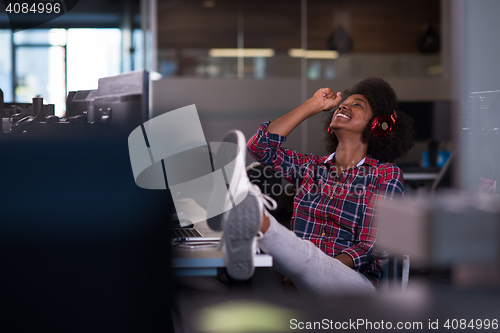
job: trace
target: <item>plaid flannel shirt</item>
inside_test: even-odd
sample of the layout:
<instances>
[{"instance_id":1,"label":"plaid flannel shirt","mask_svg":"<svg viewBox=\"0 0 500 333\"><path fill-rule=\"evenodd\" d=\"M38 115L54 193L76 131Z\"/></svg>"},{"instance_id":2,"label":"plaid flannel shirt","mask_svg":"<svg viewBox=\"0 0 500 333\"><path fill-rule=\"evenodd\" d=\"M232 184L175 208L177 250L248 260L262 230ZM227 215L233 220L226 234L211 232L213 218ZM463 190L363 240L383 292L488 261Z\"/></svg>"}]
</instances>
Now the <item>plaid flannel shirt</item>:
<instances>
[{"instance_id":1,"label":"plaid flannel shirt","mask_svg":"<svg viewBox=\"0 0 500 333\"><path fill-rule=\"evenodd\" d=\"M326 254L333 257L341 253L349 254L354 263L354 269L367 277L376 287L379 283L381 275L379 260L373 260L372 253L377 234L375 207L378 200L389 199L393 200L404 197L404 187L402 171L394 164L381 162L367 155L356 167L348 169L338 176L331 162L333 155L321 157L311 154L301 154L281 146L287 138L267 132L267 121L259 128L257 133L250 139L247 146L250 153L256 160L272 168L276 175L285 179L293 185L295 193L291 226L296 235L313 243Z\"/></svg>"}]
</instances>

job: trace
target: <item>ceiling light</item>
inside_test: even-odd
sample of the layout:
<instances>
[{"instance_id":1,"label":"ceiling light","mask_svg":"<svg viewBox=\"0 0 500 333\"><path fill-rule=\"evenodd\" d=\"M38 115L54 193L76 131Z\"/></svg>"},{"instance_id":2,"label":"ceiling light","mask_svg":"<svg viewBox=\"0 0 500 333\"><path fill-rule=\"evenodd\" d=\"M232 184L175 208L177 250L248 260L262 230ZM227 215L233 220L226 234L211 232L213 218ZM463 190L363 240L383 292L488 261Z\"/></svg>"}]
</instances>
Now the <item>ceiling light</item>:
<instances>
[{"instance_id":1,"label":"ceiling light","mask_svg":"<svg viewBox=\"0 0 500 333\"><path fill-rule=\"evenodd\" d=\"M339 54L337 51L319 50L306 50L305 53L305 58L312 59L334 59L338 58ZM289 49L288 53L290 57L297 57L302 58L304 55L304 50L302 49Z\"/></svg>"},{"instance_id":2,"label":"ceiling light","mask_svg":"<svg viewBox=\"0 0 500 333\"><path fill-rule=\"evenodd\" d=\"M231 49L218 49L214 48L209 50L209 56L212 57L273 57L276 52L272 49L237 49L239 48Z\"/></svg>"}]
</instances>

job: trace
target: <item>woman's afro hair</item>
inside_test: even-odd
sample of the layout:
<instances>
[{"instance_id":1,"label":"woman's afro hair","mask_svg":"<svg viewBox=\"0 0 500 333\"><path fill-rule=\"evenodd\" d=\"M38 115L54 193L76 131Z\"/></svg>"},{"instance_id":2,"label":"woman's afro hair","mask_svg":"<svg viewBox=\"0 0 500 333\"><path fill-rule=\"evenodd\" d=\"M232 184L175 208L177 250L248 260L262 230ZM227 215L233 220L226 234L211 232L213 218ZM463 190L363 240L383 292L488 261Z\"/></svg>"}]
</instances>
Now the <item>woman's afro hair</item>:
<instances>
[{"instance_id":1,"label":"woman's afro hair","mask_svg":"<svg viewBox=\"0 0 500 333\"><path fill-rule=\"evenodd\" d=\"M344 101L347 97L356 94L361 94L367 99L371 107L373 114L372 120L367 125L363 133L363 141L369 143L368 154L374 158L384 162L392 162L397 158L403 155L413 147L413 142L414 132L412 119L406 114L398 111L398 102L396 94L392 88L387 82L380 78L368 78L355 85L351 90L345 90L342 95ZM388 135L380 137L374 137L371 131L371 125L374 118L378 115L383 114L392 115L395 110L398 117L392 130ZM338 140L334 133L328 134L328 130L335 108L329 115L325 122L325 129L327 132L327 150L331 153L335 151L338 144Z\"/></svg>"}]
</instances>

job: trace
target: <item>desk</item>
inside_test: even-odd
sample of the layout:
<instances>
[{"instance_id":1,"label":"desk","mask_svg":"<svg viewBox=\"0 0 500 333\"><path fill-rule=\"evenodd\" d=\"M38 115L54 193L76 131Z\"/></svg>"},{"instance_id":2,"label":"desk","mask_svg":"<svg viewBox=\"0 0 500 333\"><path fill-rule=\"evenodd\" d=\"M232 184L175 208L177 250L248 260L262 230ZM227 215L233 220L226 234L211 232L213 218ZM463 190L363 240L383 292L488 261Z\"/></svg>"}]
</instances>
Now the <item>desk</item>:
<instances>
[{"instance_id":1,"label":"desk","mask_svg":"<svg viewBox=\"0 0 500 333\"><path fill-rule=\"evenodd\" d=\"M176 276L216 276L220 270L225 268L224 258L222 250L218 252L216 246L211 247L191 248L174 248L172 252L172 262L173 274ZM255 267L272 267L272 256L265 254L255 254L254 261Z\"/></svg>"},{"instance_id":2,"label":"desk","mask_svg":"<svg viewBox=\"0 0 500 333\"><path fill-rule=\"evenodd\" d=\"M438 176L438 172L409 172L407 173L403 173L404 180L410 180L408 181L419 180L426 180L431 181L435 180Z\"/></svg>"},{"instance_id":3,"label":"desk","mask_svg":"<svg viewBox=\"0 0 500 333\"><path fill-rule=\"evenodd\" d=\"M405 184L405 191L407 195L411 195L413 191L418 191L422 189L431 190L432 185L439 175L439 173L437 169L426 170L426 168L413 168L415 169L410 171L403 169L403 176Z\"/></svg>"}]
</instances>

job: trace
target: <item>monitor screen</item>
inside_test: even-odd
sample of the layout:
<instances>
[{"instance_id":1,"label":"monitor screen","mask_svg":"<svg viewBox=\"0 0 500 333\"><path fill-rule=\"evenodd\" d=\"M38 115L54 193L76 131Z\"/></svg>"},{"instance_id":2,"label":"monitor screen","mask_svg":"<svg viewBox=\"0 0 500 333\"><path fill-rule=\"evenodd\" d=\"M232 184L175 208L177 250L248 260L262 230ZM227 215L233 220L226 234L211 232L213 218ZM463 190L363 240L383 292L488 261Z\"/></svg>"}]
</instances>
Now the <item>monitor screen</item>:
<instances>
[{"instance_id":1,"label":"monitor screen","mask_svg":"<svg viewBox=\"0 0 500 333\"><path fill-rule=\"evenodd\" d=\"M416 134L415 141L447 141L451 140L451 128L453 122L451 118L451 101L401 101L399 104L399 111L404 112L410 116L414 121L414 126Z\"/></svg>"}]
</instances>

